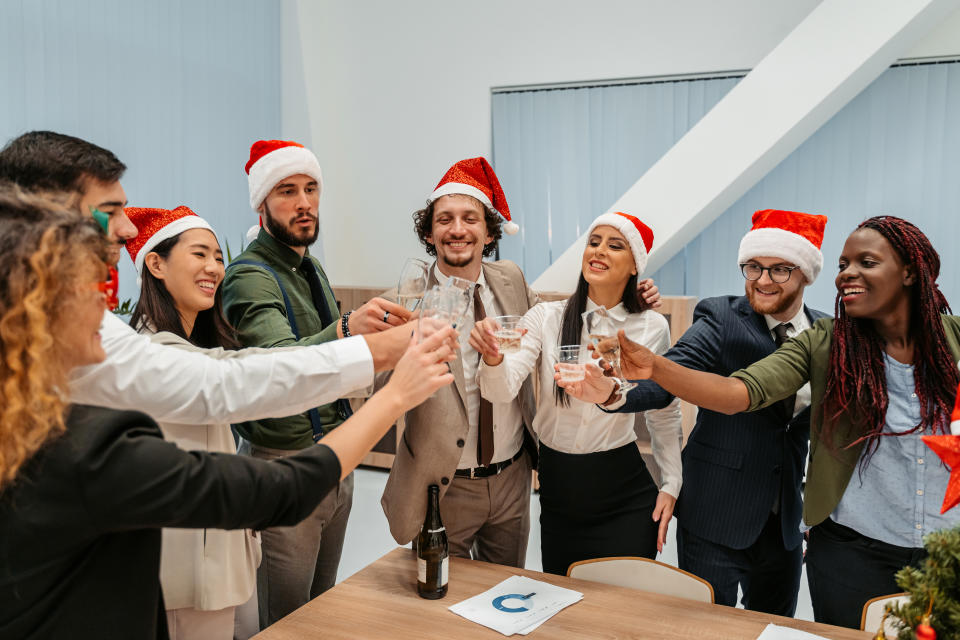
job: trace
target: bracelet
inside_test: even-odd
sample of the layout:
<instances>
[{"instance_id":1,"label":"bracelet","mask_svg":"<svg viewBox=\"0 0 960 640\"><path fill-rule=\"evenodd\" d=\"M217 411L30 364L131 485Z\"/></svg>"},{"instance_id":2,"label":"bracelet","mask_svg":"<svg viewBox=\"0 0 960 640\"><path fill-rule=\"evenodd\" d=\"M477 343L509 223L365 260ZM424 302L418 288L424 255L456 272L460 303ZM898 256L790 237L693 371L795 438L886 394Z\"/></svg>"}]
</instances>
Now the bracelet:
<instances>
[{"instance_id":1,"label":"bracelet","mask_svg":"<svg viewBox=\"0 0 960 640\"><path fill-rule=\"evenodd\" d=\"M348 311L342 316L341 321L341 326L342 332L344 337L352 337L348 327L348 321L350 314L351 316L352 311Z\"/></svg>"}]
</instances>

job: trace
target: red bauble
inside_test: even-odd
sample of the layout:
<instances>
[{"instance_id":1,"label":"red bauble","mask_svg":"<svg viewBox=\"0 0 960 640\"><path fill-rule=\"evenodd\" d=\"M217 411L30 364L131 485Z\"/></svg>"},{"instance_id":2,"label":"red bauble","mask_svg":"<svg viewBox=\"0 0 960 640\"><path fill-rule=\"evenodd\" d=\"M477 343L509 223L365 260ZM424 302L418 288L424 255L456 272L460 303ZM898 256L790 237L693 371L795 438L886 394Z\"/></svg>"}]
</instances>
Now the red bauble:
<instances>
[{"instance_id":1,"label":"red bauble","mask_svg":"<svg viewBox=\"0 0 960 640\"><path fill-rule=\"evenodd\" d=\"M917 640L936 640L936 633L932 626L922 623L917 626L915 631Z\"/></svg>"}]
</instances>

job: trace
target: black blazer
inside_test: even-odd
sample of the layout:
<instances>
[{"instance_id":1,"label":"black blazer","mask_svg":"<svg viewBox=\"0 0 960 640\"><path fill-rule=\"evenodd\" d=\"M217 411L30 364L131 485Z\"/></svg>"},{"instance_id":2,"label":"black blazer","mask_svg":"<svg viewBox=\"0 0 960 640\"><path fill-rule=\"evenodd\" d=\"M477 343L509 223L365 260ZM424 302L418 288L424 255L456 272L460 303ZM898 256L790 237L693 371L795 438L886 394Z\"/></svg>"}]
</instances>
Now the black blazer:
<instances>
[{"instance_id":1,"label":"black blazer","mask_svg":"<svg viewBox=\"0 0 960 640\"><path fill-rule=\"evenodd\" d=\"M309 515L319 502L339 481L340 463L328 446L314 446L298 455L271 462L235 455L184 451L165 441L155 422L144 414L75 405L68 413L66 432L30 459L13 484L0 494L0 638L115 638L120 639L167 638L167 631L159 579L161 527L236 529L292 525Z\"/></svg>"},{"instance_id":2,"label":"black blazer","mask_svg":"<svg viewBox=\"0 0 960 640\"><path fill-rule=\"evenodd\" d=\"M737 549L747 548L757 539L771 512L776 493L780 493L781 526L785 548L794 549L803 540L799 528L802 511L801 485L809 437L809 408L793 418L785 406L780 403L762 410L729 416L703 409L699 410L695 426L683 451L683 482L675 513L681 525L695 535L721 545ZM723 296L701 300L695 309L693 324L664 356L683 366L726 376L772 353L776 346L763 316L754 312L745 296ZM643 381L628 393L626 404L618 411L635 412L666 406L673 397L653 382ZM811 324L827 314L804 307Z\"/></svg>"}]
</instances>

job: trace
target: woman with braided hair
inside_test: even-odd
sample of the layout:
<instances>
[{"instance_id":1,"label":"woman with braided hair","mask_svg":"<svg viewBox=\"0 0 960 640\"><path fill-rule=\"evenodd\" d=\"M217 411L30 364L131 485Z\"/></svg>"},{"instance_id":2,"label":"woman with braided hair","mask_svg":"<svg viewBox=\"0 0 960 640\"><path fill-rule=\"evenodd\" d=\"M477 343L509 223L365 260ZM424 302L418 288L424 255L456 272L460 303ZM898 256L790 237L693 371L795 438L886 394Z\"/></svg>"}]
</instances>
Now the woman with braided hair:
<instances>
[{"instance_id":1,"label":"woman with braided hair","mask_svg":"<svg viewBox=\"0 0 960 640\"><path fill-rule=\"evenodd\" d=\"M706 409L728 414L763 408L790 396L809 381L812 395L810 455L804 501L804 527L810 530L806 564L816 621L857 628L865 601L900 591L893 577L900 568L923 559L922 538L927 532L960 524L960 511L939 513L950 472L926 451L919 435L948 433L953 397L960 378L960 318L953 316L936 283L941 263L928 238L914 224L888 215L864 220L847 239L838 262L836 319L821 319L766 358L727 377L686 369L620 336L622 370L628 378L651 378L669 392Z\"/></svg>"}]
</instances>

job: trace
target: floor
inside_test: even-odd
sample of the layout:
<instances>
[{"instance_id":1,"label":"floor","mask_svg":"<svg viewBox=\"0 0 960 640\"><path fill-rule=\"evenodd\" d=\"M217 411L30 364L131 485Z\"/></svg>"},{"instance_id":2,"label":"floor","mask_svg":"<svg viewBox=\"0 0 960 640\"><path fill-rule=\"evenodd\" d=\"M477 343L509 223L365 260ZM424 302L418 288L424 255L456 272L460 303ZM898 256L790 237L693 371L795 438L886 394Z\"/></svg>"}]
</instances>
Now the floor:
<instances>
[{"instance_id":1,"label":"floor","mask_svg":"<svg viewBox=\"0 0 960 640\"><path fill-rule=\"evenodd\" d=\"M388 474L383 470L359 469L355 473L354 502L348 526L345 545L338 575L338 582L350 576L397 546L389 533L386 519L380 506L380 500ZM539 541L539 501L535 495L531 502L531 527L526 564L526 569L541 570ZM813 620L805 572L801 580L798 608L796 617L805 620ZM674 521L671 525L667 547L658 559L672 565L677 566L676 544L674 538Z\"/></svg>"}]
</instances>

